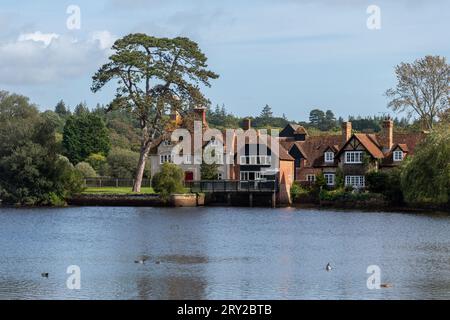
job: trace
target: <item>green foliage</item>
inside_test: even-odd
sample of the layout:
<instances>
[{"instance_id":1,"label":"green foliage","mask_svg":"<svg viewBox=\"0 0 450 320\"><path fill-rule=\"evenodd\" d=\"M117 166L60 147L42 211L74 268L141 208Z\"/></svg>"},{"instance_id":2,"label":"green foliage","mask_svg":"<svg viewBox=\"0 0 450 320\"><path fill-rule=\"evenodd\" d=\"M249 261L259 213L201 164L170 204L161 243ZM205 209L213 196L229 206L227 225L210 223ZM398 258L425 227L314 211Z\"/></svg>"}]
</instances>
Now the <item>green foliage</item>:
<instances>
[{"instance_id":1,"label":"green foliage","mask_svg":"<svg viewBox=\"0 0 450 320\"><path fill-rule=\"evenodd\" d=\"M67 108L63 100L60 100L55 107L55 108L54 112L60 116L62 118L64 118L70 116L71 114L70 110Z\"/></svg>"},{"instance_id":2,"label":"green foliage","mask_svg":"<svg viewBox=\"0 0 450 320\"><path fill-rule=\"evenodd\" d=\"M352 191L350 192L342 188L331 190L322 189L320 193L320 200L325 201L333 201L342 202L351 201L349 202L358 201L368 201L373 200L380 201L384 201L383 195L375 193L365 192L358 192Z\"/></svg>"},{"instance_id":3,"label":"green foliage","mask_svg":"<svg viewBox=\"0 0 450 320\"><path fill-rule=\"evenodd\" d=\"M326 131L330 130L335 127L336 127L337 124L336 119L334 114L331 110L327 110L326 113L319 109L313 109L310 113L309 119L311 125L321 130L322 131Z\"/></svg>"},{"instance_id":4,"label":"green foliage","mask_svg":"<svg viewBox=\"0 0 450 320\"><path fill-rule=\"evenodd\" d=\"M96 172L89 163L85 162L79 162L75 167L75 168L80 174L82 176L85 178L90 178L97 177L97 173Z\"/></svg>"},{"instance_id":5,"label":"green foliage","mask_svg":"<svg viewBox=\"0 0 450 320\"><path fill-rule=\"evenodd\" d=\"M450 82L450 65L447 64L446 57L428 55L411 63L401 63L395 68L395 72L397 79L396 87L386 91L386 96L390 99L388 106L395 111L405 113L409 116L415 115L419 117L423 127L431 131L440 113L449 108L450 104L449 86Z\"/></svg>"},{"instance_id":6,"label":"green foliage","mask_svg":"<svg viewBox=\"0 0 450 320\"><path fill-rule=\"evenodd\" d=\"M28 98L0 91L0 197L4 203L26 205L61 205L66 197L82 190L82 182L80 177L66 158L60 157L57 153L58 149L55 136L55 123L48 117L40 115L34 105L29 104Z\"/></svg>"},{"instance_id":7,"label":"green foliage","mask_svg":"<svg viewBox=\"0 0 450 320\"><path fill-rule=\"evenodd\" d=\"M107 163L108 167L102 175L107 175L116 178L130 179L134 178L136 169L139 159L139 153L130 150L118 148L113 148L107 158ZM149 178L151 174L150 171L150 164L148 161L146 164L146 168L143 176Z\"/></svg>"},{"instance_id":8,"label":"green foliage","mask_svg":"<svg viewBox=\"0 0 450 320\"><path fill-rule=\"evenodd\" d=\"M344 188L345 184L345 180L344 175L342 169L338 167L336 171L335 178L335 188Z\"/></svg>"},{"instance_id":9,"label":"green foliage","mask_svg":"<svg viewBox=\"0 0 450 320\"><path fill-rule=\"evenodd\" d=\"M366 182L368 191L372 193L378 193L384 195L390 203L398 205L403 204L403 193L401 189L400 172L400 168L393 168L392 170L386 171L371 172L366 175Z\"/></svg>"},{"instance_id":10,"label":"green foliage","mask_svg":"<svg viewBox=\"0 0 450 320\"><path fill-rule=\"evenodd\" d=\"M90 155L94 153L99 153L107 155L110 149L110 143L108 131L102 119L98 116L93 114L86 113L78 116L72 116L67 119L64 129L63 136L63 145L65 149L65 153L72 163L77 163L85 160Z\"/></svg>"},{"instance_id":11,"label":"green foliage","mask_svg":"<svg viewBox=\"0 0 450 320\"><path fill-rule=\"evenodd\" d=\"M163 200L167 200L171 194L182 193L184 190L183 183L184 177L184 173L182 169L178 166L174 164L169 163L165 163L161 166L161 170L153 177L152 181L152 185L155 192L159 194Z\"/></svg>"},{"instance_id":12,"label":"green foliage","mask_svg":"<svg viewBox=\"0 0 450 320\"><path fill-rule=\"evenodd\" d=\"M203 161L201 165L200 164L201 178L203 180L217 180L218 178L218 165L216 164L207 164L207 163Z\"/></svg>"},{"instance_id":13,"label":"green foliage","mask_svg":"<svg viewBox=\"0 0 450 320\"><path fill-rule=\"evenodd\" d=\"M117 40L112 47L113 54L109 57L109 61L101 67L93 77L92 90L95 94L110 82L117 81L116 96L107 110L125 110L134 116L139 125L141 142L140 155L144 161L140 162L136 174L140 175L152 143L160 136L167 124L168 120L166 114L168 109L175 111L185 111L196 105L208 106L209 100L201 93L201 87L210 87L210 79L215 79L219 76L208 69L207 58L200 49L197 43L187 38L179 37L171 39L167 38L158 38L139 33L134 33ZM136 176L135 192L139 190L142 176Z\"/></svg>"},{"instance_id":14,"label":"green foliage","mask_svg":"<svg viewBox=\"0 0 450 320\"><path fill-rule=\"evenodd\" d=\"M90 113L89 108L87 106L86 102L82 102L77 105L76 106L74 110L74 115L78 116L82 116Z\"/></svg>"},{"instance_id":15,"label":"green foliage","mask_svg":"<svg viewBox=\"0 0 450 320\"><path fill-rule=\"evenodd\" d=\"M445 126L434 129L431 134L421 143L416 147L414 156L405 159L404 167L401 174L401 185L405 198L408 203L425 203L442 205L448 204L450 197L450 127Z\"/></svg>"},{"instance_id":16,"label":"green foliage","mask_svg":"<svg viewBox=\"0 0 450 320\"><path fill-rule=\"evenodd\" d=\"M90 155L89 156L86 160L86 162L90 164L90 165L95 171L100 172L101 168L106 164L106 157L102 154L98 153L94 153Z\"/></svg>"},{"instance_id":17,"label":"green foliage","mask_svg":"<svg viewBox=\"0 0 450 320\"><path fill-rule=\"evenodd\" d=\"M388 175L386 172L378 171L374 171L367 174L366 175L366 183L367 189L371 192L378 193L382 193L386 190L388 182Z\"/></svg>"},{"instance_id":18,"label":"green foliage","mask_svg":"<svg viewBox=\"0 0 450 320\"><path fill-rule=\"evenodd\" d=\"M308 196L309 194L309 190L306 189L301 186L302 185L297 182L294 182L290 190L291 197L294 202L298 200Z\"/></svg>"}]
</instances>

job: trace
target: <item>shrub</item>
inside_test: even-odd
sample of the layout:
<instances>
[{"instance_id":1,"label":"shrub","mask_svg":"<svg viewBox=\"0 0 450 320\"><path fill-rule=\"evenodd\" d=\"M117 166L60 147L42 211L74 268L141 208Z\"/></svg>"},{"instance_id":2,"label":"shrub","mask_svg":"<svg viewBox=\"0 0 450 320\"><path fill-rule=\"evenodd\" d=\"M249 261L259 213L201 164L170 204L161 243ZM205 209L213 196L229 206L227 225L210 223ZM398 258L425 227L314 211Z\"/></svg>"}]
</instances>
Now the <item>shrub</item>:
<instances>
[{"instance_id":1,"label":"shrub","mask_svg":"<svg viewBox=\"0 0 450 320\"><path fill-rule=\"evenodd\" d=\"M89 178L96 177L97 175L96 171L92 168L90 164L86 162L79 162L75 167L76 171L80 173L80 175L84 178Z\"/></svg>"},{"instance_id":2,"label":"shrub","mask_svg":"<svg viewBox=\"0 0 450 320\"><path fill-rule=\"evenodd\" d=\"M388 186L388 174L384 172L379 171L377 172L374 171L369 173L366 176L367 188L370 192L379 193L384 193L386 189Z\"/></svg>"},{"instance_id":3,"label":"shrub","mask_svg":"<svg viewBox=\"0 0 450 320\"><path fill-rule=\"evenodd\" d=\"M130 150L119 148L113 148L107 158L107 167L103 166L100 171L104 171L103 175L108 175L115 178L130 179L134 178L139 159L139 153ZM146 168L144 173L144 177L150 177L150 162L148 159L146 163Z\"/></svg>"},{"instance_id":4,"label":"shrub","mask_svg":"<svg viewBox=\"0 0 450 320\"><path fill-rule=\"evenodd\" d=\"M350 201L362 201L375 200L379 200L383 201L385 197L381 194L366 192L350 191L350 192L343 188L333 190L329 191L324 189L321 190L320 195L320 199L326 201L337 201L341 202Z\"/></svg>"},{"instance_id":5,"label":"shrub","mask_svg":"<svg viewBox=\"0 0 450 320\"><path fill-rule=\"evenodd\" d=\"M92 167L95 171L99 172L100 168L106 163L106 157L102 154L98 153L94 153L90 155L89 156L86 160Z\"/></svg>"},{"instance_id":6,"label":"shrub","mask_svg":"<svg viewBox=\"0 0 450 320\"><path fill-rule=\"evenodd\" d=\"M161 167L161 171L154 175L152 181L152 185L155 192L159 194L164 201L168 199L171 194L178 193L182 193L184 190L183 182L184 178L184 173L182 169L178 166L174 164L168 163L164 163Z\"/></svg>"},{"instance_id":7,"label":"shrub","mask_svg":"<svg viewBox=\"0 0 450 320\"><path fill-rule=\"evenodd\" d=\"M294 182L292 186L291 187L290 192L292 200L295 201L303 197L305 197L309 195L309 191L301 186L298 182Z\"/></svg>"}]
</instances>

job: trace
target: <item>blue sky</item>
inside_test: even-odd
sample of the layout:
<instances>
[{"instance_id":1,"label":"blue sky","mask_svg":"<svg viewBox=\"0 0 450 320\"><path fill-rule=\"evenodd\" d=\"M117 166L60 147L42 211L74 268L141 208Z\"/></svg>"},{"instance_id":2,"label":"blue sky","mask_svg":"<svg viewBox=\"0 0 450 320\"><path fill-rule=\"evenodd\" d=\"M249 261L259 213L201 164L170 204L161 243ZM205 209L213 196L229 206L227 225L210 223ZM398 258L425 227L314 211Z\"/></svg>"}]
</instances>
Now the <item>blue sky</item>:
<instances>
[{"instance_id":1,"label":"blue sky","mask_svg":"<svg viewBox=\"0 0 450 320\"><path fill-rule=\"evenodd\" d=\"M150 35L167 37L186 36L198 42L208 57L210 68L221 75L204 94L215 104L225 104L228 110L240 116L257 115L266 103L272 106L274 113L295 120L306 120L311 108L332 109L337 116L360 115L374 115L389 112L383 92L395 84L394 66L403 61L412 61L427 54L450 57L450 1L442 0L370 0L251 0L243 1L193 0L189 1L163 0L124 0L20 1L2 0L0 15L0 89L27 95L42 109L52 109L59 99L63 99L72 107L80 101L86 101L90 107L98 103L108 103L113 97L113 87L94 95L90 91L91 77L106 60L113 40L132 32L143 32ZM65 24L69 16L66 12L68 5L77 5L81 11L81 29L69 30ZM381 10L381 30L369 30L366 25L369 15L366 11L369 5L377 5Z\"/></svg>"}]
</instances>

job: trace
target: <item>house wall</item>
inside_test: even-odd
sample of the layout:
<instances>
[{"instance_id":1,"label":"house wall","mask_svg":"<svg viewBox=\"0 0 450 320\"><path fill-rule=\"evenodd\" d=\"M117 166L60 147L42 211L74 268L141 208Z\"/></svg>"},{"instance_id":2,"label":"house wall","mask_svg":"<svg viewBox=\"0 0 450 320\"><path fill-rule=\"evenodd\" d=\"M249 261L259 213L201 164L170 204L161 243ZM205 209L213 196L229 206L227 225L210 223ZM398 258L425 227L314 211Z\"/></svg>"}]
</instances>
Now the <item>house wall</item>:
<instances>
[{"instance_id":1,"label":"house wall","mask_svg":"<svg viewBox=\"0 0 450 320\"><path fill-rule=\"evenodd\" d=\"M279 186L278 201L281 204L288 205L292 203L291 199L290 190L295 178L294 163L293 161L280 160L279 182Z\"/></svg>"},{"instance_id":2,"label":"house wall","mask_svg":"<svg viewBox=\"0 0 450 320\"><path fill-rule=\"evenodd\" d=\"M160 156L166 154L170 154L172 150L173 146L166 146L161 143L157 150L157 155L151 155L149 158L151 162L151 172L152 176L160 171L161 165L160 160ZM179 167L185 172L193 172L194 180L201 180L201 168L199 164L180 164ZM218 172L222 174L223 179L230 179L230 167L224 164L218 166ZM192 162L194 158L192 155Z\"/></svg>"},{"instance_id":3,"label":"house wall","mask_svg":"<svg viewBox=\"0 0 450 320\"><path fill-rule=\"evenodd\" d=\"M339 167L342 171L344 176L349 175L365 175L367 171L373 169L377 170L377 162L373 158L366 150L363 145L359 144L354 148L351 143L344 148L344 152L340 155L339 160ZM345 163L345 151L364 151L364 157L369 157L370 161L365 163L359 164L349 164Z\"/></svg>"}]
</instances>

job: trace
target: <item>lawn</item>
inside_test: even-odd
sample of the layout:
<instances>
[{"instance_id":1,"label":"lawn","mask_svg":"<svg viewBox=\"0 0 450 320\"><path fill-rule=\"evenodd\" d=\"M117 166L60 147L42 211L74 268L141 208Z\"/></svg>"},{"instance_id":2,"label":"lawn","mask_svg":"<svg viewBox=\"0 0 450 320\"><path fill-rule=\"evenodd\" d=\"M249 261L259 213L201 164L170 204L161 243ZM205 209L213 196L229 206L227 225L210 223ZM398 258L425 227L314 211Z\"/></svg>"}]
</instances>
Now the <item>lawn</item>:
<instances>
[{"instance_id":1,"label":"lawn","mask_svg":"<svg viewBox=\"0 0 450 320\"><path fill-rule=\"evenodd\" d=\"M116 194L120 195L137 194L137 193L132 192L132 188L130 187L87 187L83 193L84 194ZM141 189L141 193L139 194L155 194L153 188L149 187L142 187Z\"/></svg>"}]
</instances>

